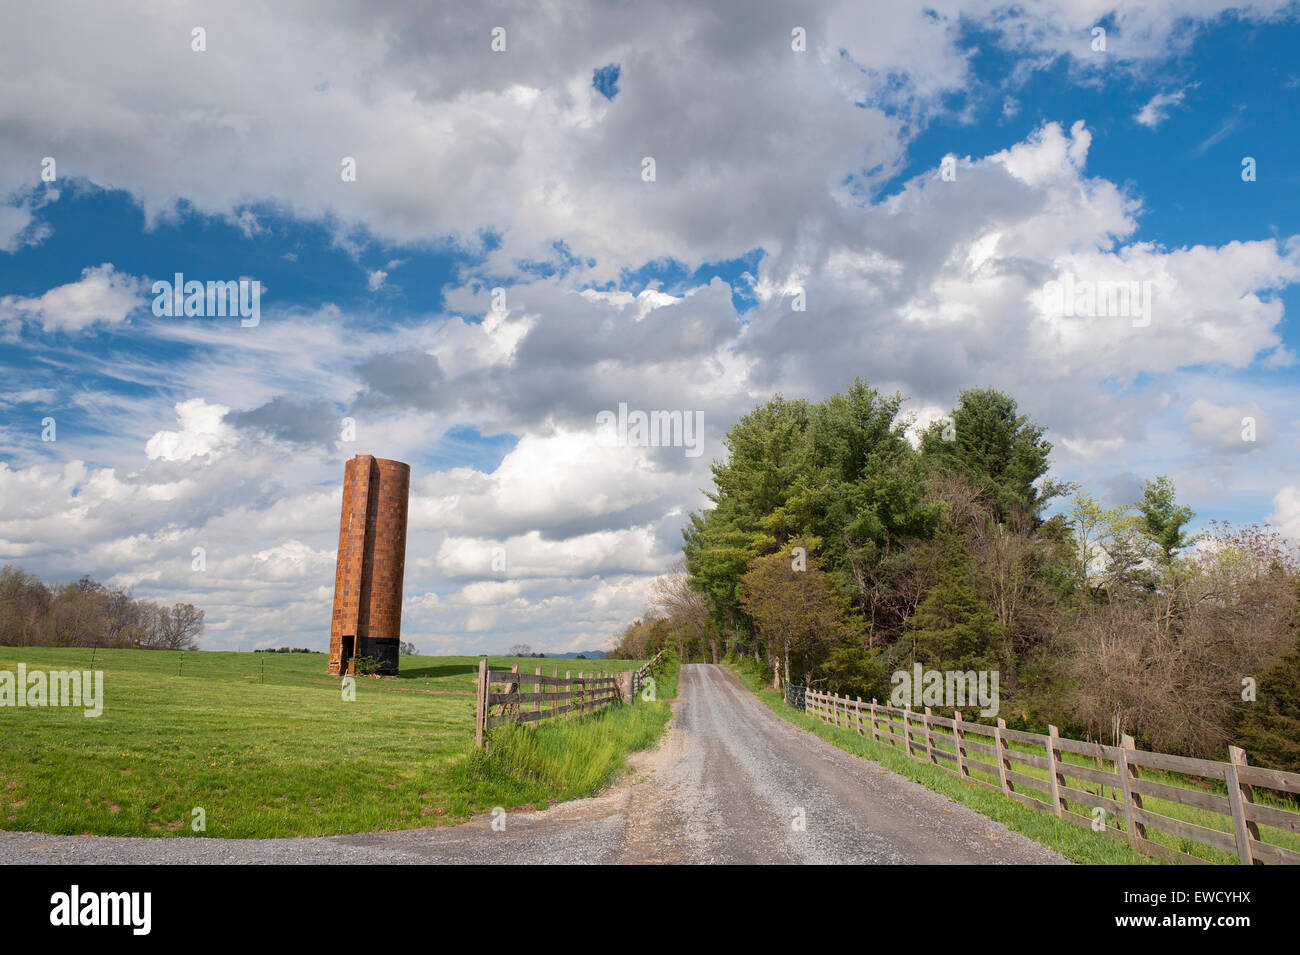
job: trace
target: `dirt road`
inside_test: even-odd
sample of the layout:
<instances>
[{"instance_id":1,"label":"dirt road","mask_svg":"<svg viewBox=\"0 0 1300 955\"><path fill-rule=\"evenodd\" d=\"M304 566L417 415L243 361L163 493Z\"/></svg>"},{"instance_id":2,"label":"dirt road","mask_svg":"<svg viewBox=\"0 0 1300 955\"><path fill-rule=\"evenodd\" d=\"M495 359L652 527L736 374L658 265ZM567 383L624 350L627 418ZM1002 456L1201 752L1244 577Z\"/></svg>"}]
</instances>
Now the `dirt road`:
<instances>
[{"instance_id":1,"label":"dirt road","mask_svg":"<svg viewBox=\"0 0 1300 955\"><path fill-rule=\"evenodd\" d=\"M140 839L0 833L0 863L525 863L708 863L771 864L828 863L1045 864L1065 862L1059 855L946 798L840 750L778 718L718 666L683 666L673 727L656 750L633 758L633 776L599 796L559 805L543 812L510 812L499 832L487 816L450 828L300 839Z\"/></svg>"}]
</instances>

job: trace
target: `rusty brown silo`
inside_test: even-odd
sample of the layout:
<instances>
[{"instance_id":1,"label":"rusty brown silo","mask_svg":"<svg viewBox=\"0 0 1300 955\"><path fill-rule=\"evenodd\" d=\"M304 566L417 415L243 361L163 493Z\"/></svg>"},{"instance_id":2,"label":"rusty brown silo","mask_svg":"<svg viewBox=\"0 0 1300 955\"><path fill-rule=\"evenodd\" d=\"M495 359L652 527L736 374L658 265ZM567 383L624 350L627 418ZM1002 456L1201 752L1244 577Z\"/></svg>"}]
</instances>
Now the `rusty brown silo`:
<instances>
[{"instance_id":1,"label":"rusty brown silo","mask_svg":"<svg viewBox=\"0 0 1300 955\"><path fill-rule=\"evenodd\" d=\"M398 673L402 597L410 476L409 464L357 454L345 467L328 672L334 674L351 673L356 656L369 657L379 662L381 674Z\"/></svg>"}]
</instances>

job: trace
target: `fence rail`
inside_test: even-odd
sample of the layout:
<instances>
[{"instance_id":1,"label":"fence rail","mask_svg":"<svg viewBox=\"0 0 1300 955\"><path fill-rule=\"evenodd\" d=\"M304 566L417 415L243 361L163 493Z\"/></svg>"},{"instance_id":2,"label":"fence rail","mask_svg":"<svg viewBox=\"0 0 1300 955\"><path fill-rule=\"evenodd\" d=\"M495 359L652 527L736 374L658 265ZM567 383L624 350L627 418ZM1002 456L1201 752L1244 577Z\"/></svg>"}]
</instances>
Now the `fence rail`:
<instances>
[{"instance_id":1,"label":"fence rail","mask_svg":"<svg viewBox=\"0 0 1300 955\"><path fill-rule=\"evenodd\" d=\"M658 668L662 661L664 651L662 648L649 660L634 672L631 685L631 692L633 699L640 693L644 680Z\"/></svg>"},{"instance_id":2,"label":"fence rail","mask_svg":"<svg viewBox=\"0 0 1300 955\"><path fill-rule=\"evenodd\" d=\"M543 674L539 667L533 675L520 673L517 663L508 671L490 669L487 659L480 660L477 685L475 743L483 749L485 731L509 723L534 723L553 717L590 715L621 699L615 674L580 673L575 678L567 670L562 678L557 667L551 675ZM532 686L532 692L523 692L523 686Z\"/></svg>"},{"instance_id":3,"label":"fence rail","mask_svg":"<svg viewBox=\"0 0 1300 955\"><path fill-rule=\"evenodd\" d=\"M1115 817L1117 827L1100 829L1113 838L1126 838L1136 850L1174 862L1204 864L1206 860L1149 840L1148 827L1178 838L1235 854L1242 864L1300 864L1300 852L1260 839L1260 824L1300 834L1300 810L1255 803L1255 788L1300 794L1300 774L1249 766L1244 751L1230 746L1228 763L1139 750L1126 734L1118 747L1064 738L1053 725L1046 735L1009 729L1000 718L996 727L962 720L959 710L952 718L878 704L808 689L803 695L804 711L826 722L893 746L901 746L911 758L931 764L968 782L1003 792L1008 797L1081 826L1095 829L1093 816L1074 811L1071 806L1099 808ZM1160 814L1142 800L1147 796L1218 814L1213 820L1226 822L1227 831ZM1143 768L1197 777L1223 784L1225 794L1177 786L1140 776ZM1065 753L1092 759L1091 767L1066 760ZM1012 743L1042 748L1042 754L1011 747ZM1029 774L1028 768L1045 771L1045 778Z\"/></svg>"}]
</instances>

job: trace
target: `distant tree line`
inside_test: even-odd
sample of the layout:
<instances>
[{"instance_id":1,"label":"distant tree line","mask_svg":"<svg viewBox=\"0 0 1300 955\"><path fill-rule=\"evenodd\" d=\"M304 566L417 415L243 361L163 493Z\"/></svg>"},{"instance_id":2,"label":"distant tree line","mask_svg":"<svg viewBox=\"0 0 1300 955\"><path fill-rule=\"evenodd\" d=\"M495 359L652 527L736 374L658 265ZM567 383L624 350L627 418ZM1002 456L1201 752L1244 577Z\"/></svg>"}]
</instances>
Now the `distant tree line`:
<instances>
[{"instance_id":1,"label":"distant tree line","mask_svg":"<svg viewBox=\"0 0 1300 955\"><path fill-rule=\"evenodd\" d=\"M178 603L170 607L132 597L126 588L108 587L86 576L73 583L48 585L33 575L10 565L0 568L0 646L61 646L195 650L204 628L204 612L190 603Z\"/></svg>"},{"instance_id":2,"label":"distant tree line","mask_svg":"<svg viewBox=\"0 0 1300 955\"><path fill-rule=\"evenodd\" d=\"M1173 481L1157 476L1131 504L1107 507L1077 487L1052 480L1045 431L1018 411L1014 398L992 389L967 390L954 410L909 441L899 395L885 396L858 380L847 391L819 403L775 397L743 417L726 436L727 459L714 463L711 506L689 517L682 560L656 583L651 605L620 637L614 655L641 659L669 646L684 660L750 659L771 673L777 661L789 679L835 692L888 700L892 673L920 664L928 670L999 670L1001 713L1010 725L1041 732L1052 722L1066 734L1110 741L1127 732L1156 750L1219 756L1233 742L1262 764L1300 770L1300 565L1292 545L1267 528L1215 525L1195 539L1187 530L1195 514L1177 502Z\"/></svg>"}]
</instances>

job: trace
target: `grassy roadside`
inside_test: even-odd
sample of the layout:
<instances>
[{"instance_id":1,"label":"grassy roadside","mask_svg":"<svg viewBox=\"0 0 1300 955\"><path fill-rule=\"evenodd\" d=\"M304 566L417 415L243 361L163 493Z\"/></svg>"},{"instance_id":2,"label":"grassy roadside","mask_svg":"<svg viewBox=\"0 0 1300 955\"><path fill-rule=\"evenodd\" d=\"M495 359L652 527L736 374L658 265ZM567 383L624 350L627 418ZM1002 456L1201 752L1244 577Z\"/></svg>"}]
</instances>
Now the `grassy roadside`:
<instances>
[{"instance_id":1,"label":"grassy roadside","mask_svg":"<svg viewBox=\"0 0 1300 955\"><path fill-rule=\"evenodd\" d=\"M357 678L355 700L344 701L338 678L327 675L325 655L97 650L65 648L0 647L0 669L92 669L103 672L102 714L88 719L80 708L0 706L0 829L119 836L282 837L337 834L452 824L497 806L539 805L590 794L615 774L633 749L655 742L670 714L667 704L638 702L585 720L544 722L526 738L500 745L487 761L472 747L478 657L403 657L398 678ZM634 660L511 659L492 657L494 669L518 663L521 671L620 672L640 665ZM201 809L206 828L194 829L197 809ZM661 676L659 698L668 699Z\"/></svg>"},{"instance_id":2,"label":"grassy roadside","mask_svg":"<svg viewBox=\"0 0 1300 955\"><path fill-rule=\"evenodd\" d=\"M1160 863L1135 851L1126 843L1087 830L1021 804L998 793L963 783L939 768L914 761L898 750L859 736L856 732L827 725L788 706L781 694L770 689L769 675L751 666L732 663L726 667L752 692L779 717L814 734L841 749L874 762L982 814L1078 863L1098 865L1147 865Z\"/></svg>"},{"instance_id":3,"label":"grassy roadside","mask_svg":"<svg viewBox=\"0 0 1300 955\"><path fill-rule=\"evenodd\" d=\"M533 726L508 724L491 730L488 752L475 751L452 771L461 788L498 792L503 808L532 804L541 810L550 801L563 801L591 795L613 780L625 767L630 753L653 746L662 734L672 712L667 700L675 696L680 664L672 657L655 673L656 701L650 702L638 698L632 706L617 706L580 721L549 720Z\"/></svg>"}]
</instances>

